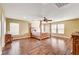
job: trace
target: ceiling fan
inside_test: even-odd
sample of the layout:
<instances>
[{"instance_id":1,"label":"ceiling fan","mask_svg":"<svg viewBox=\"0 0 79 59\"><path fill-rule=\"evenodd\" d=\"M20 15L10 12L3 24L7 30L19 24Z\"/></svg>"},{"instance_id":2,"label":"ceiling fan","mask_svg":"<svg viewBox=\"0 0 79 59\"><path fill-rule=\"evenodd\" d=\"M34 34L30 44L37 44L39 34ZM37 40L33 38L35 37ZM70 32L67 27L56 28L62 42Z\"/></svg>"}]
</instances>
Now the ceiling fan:
<instances>
[{"instance_id":1,"label":"ceiling fan","mask_svg":"<svg viewBox=\"0 0 79 59\"><path fill-rule=\"evenodd\" d=\"M55 4L58 8L68 5L70 3L55 3Z\"/></svg>"},{"instance_id":2,"label":"ceiling fan","mask_svg":"<svg viewBox=\"0 0 79 59\"><path fill-rule=\"evenodd\" d=\"M49 20L45 17L43 17L43 21L48 22L48 21L52 21L53 20Z\"/></svg>"}]
</instances>

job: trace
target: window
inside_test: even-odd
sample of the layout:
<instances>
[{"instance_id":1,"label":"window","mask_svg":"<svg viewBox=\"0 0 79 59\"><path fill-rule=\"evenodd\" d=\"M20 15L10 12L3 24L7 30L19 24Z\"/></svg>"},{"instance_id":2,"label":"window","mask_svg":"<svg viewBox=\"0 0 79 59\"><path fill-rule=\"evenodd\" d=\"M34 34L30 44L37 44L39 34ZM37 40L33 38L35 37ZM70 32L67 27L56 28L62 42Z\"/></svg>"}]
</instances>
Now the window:
<instances>
[{"instance_id":1,"label":"window","mask_svg":"<svg viewBox=\"0 0 79 59\"><path fill-rule=\"evenodd\" d=\"M40 22L38 21L32 21L32 27L38 32L40 32L39 26Z\"/></svg>"},{"instance_id":2,"label":"window","mask_svg":"<svg viewBox=\"0 0 79 59\"><path fill-rule=\"evenodd\" d=\"M19 33L19 24L17 23L10 23L10 33L14 35L18 35Z\"/></svg>"},{"instance_id":3,"label":"window","mask_svg":"<svg viewBox=\"0 0 79 59\"><path fill-rule=\"evenodd\" d=\"M63 34L64 34L64 24L53 24L52 27L52 33Z\"/></svg>"},{"instance_id":4,"label":"window","mask_svg":"<svg viewBox=\"0 0 79 59\"><path fill-rule=\"evenodd\" d=\"M45 32L44 25L42 25L42 32Z\"/></svg>"},{"instance_id":5,"label":"window","mask_svg":"<svg viewBox=\"0 0 79 59\"><path fill-rule=\"evenodd\" d=\"M54 24L52 26L52 33L56 33L57 31L57 26L58 25Z\"/></svg>"},{"instance_id":6,"label":"window","mask_svg":"<svg viewBox=\"0 0 79 59\"><path fill-rule=\"evenodd\" d=\"M64 24L58 24L58 33L60 34L64 34Z\"/></svg>"}]
</instances>

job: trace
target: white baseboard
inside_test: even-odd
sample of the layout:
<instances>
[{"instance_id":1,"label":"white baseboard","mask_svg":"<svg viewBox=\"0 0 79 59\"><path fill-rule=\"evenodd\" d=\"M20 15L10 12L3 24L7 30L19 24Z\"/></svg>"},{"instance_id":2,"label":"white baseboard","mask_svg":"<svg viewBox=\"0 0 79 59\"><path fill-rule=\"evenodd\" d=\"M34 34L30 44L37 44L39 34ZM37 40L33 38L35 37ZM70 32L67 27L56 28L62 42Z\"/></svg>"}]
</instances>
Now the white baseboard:
<instances>
[{"instance_id":1,"label":"white baseboard","mask_svg":"<svg viewBox=\"0 0 79 59\"><path fill-rule=\"evenodd\" d=\"M63 35L52 35L52 37L56 37L65 38L69 39L70 37Z\"/></svg>"}]
</instances>

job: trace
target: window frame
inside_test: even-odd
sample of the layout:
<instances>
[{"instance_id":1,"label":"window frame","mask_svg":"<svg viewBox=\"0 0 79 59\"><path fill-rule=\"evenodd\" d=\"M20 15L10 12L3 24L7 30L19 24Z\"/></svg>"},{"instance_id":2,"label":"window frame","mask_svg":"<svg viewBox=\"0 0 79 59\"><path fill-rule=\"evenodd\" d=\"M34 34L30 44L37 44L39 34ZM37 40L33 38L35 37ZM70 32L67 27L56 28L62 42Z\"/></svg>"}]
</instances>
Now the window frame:
<instances>
[{"instance_id":1,"label":"window frame","mask_svg":"<svg viewBox=\"0 0 79 59\"><path fill-rule=\"evenodd\" d=\"M20 34L20 29L19 28L20 28L19 23L14 23L12 22L10 23L10 34L12 34L12 35L19 35ZM13 26L13 29L12 29L11 25L17 25L18 27L17 31L13 31L14 33L12 33L12 30L15 29L15 27L17 28L16 26ZM18 32L17 31L18 31ZM17 33L16 32L17 32Z\"/></svg>"},{"instance_id":2,"label":"window frame","mask_svg":"<svg viewBox=\"0 0 79 59\"><path fill-rule=\"evenodd\" d=\"M57 24L52 24L52 25L56 25L55 29L56 29L54 33L54 34L57 33ZM53 28L51 29L53 30ZM53 33L53 31L51 32ZM54 26L52 26L52 27L53 27Z\"/></svg>"},{"instance_id":3,"label":"window frame","mask_svg":"<svg viewBox=\"0 0 79 59\"><path fill-rule=\"evenodd\" d=\"M58 34L64 34L64 32L64 27L65 29L64 24L58 24L57 27L58 25L57 29L58 33L57 31ZM62 30L63 32L61 33L59 32L59 27L61 27L60 30ZM64 26L59 26L59 25L63 25Z\"/></svg>"},{"instance_id":4,"label":"window frame","mask_svg":"<svg viewBox=\"0 0 79 59\"><path fill-rule=\"evenodd\" d=\"M56 33L51 32L54 34L64 34L65 26L63 23L59 23L60 24L51 24L53 25L51 26L56 25ZM64 25L63 29L63 33L59 33L59 28L57 28L61 26L57 26L62 24ZM52 28L52 30L53 30L53 29Z\"/></svg>"}]
</instances>

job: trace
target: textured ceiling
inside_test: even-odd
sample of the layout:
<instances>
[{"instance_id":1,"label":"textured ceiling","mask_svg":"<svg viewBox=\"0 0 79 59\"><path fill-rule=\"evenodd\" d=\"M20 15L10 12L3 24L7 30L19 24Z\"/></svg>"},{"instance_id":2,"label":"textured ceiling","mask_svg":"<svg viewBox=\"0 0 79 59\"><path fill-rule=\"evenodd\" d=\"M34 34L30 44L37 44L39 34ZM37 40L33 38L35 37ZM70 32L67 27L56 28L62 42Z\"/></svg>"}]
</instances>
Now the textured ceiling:
<instances>
[{"instance_id":1,"label":"textured ceiling","mask_svg":"<svg viewBox=\"0 0 79 59\"><path fill-rule=\"evenodd\" d=\"M79 17L79 11L78 13L79 9L79 4L78 3L74 4L75 3L71 4L67 3L63 4L64 3L60 4L62 3L9 3L11 4L7 3L8 4L3 3L5 4L1 4L3 7L5 12L5 16L7 17L19 19L24 20L39 20L43 18L44 16L48 18L49 19L56 20L54 21L58 20L57 21L66 19L75 18Z\"/></svg>"}]
</instances>

